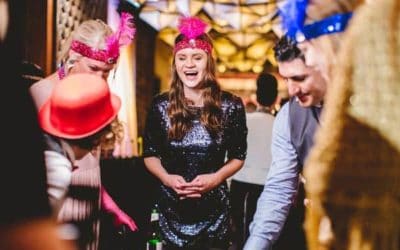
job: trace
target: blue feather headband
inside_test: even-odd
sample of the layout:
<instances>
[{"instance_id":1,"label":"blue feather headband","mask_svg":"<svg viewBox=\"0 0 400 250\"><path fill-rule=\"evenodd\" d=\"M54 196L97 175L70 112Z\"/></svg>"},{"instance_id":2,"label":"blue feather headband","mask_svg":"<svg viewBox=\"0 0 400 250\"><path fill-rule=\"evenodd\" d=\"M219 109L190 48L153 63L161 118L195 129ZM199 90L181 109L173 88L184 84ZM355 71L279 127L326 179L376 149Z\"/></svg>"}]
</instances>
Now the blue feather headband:
<instances>
[{"instance_id":1,"label":"blue feather headband","mask_svg":"<svg viewBox=\"0 0 400 250\"><path fill-rule=\"evenodd\" d=\"M335 33L344 31L349 21L352 16L352 13L337 14L304 26L306 15L306 9L308 4L308 0L287 0L286 4L279 10L280 15L282 19L282 26L287 31L286 35L296 42L301 42L315 38L316 38L322 35Z\"/></svg>"}]
</instances>

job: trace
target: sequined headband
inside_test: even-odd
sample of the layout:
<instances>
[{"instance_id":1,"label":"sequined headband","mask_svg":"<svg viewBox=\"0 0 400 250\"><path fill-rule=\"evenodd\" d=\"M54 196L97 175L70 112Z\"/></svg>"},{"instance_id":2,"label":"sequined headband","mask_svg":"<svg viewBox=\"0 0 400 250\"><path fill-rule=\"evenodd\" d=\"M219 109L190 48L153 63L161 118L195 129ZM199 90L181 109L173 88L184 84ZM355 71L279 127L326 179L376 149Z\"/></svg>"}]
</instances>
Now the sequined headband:
<instances>
[{"instance_id":1,"label":"sequined headband","mask_svg":"<svg viewBox=\"0 0 400 250\"><path fill-rule=\"evenodd\" d=\"M184 37L184 39L180 41L175 45L173 50L174 54L180 50L187 48L192 48L192 49L196 48L201 49L208 53L212 53L212 44L205 40L197 38L202 35L205 34L205 30L207 25L201 19L194 17L182 17L179 21L178 28L180 32Z\"/></svg>"},{"instance_id":2,"label":"sequined headband","mask_svg":"<svg viewBox=\"0 0 400 250\"><path fill-rule=\"evenodd\" d=\"M201 49L208 53L211 53L212 49L212 45L206 41L205 40L197 39L190 39L190 40L185 38L185 39L177 43L174 47L174 54L178 51L182 49L188 48L192 48L192 49L196 48Z\"/></svg>"},{"instance_id":3,"label":"sequined headband","mask_svg":"<svg viewBox=\"0 0 400 250\"><path fill-rule=\"evenodd\" d=\"M344 14L337 14L324 19L304 26L301 31L299 31L294 34L289 34L287 35L297 42L301 42L315 38L316 38L322 35L330 34L344 31L346 27L348 22L352 16L352 13L348 13Z\"/></svg>"},{"instance_id":4,"label":"sequined headband","mask_svg":"<svg viewBox=\"0 0 400 250\"><path fill-rule=\"evenodd\" d=\"M72 41L70 49L86 57L96 60L104 62L110 64L114 64L118 60L119 54L119 50L120 46L126 45L130 43L133 39L135 34L135 28L133 24L133 17L130 13L123 12L121 15L120 23L118 28L116 32L106 38L106 49L99 49L93 48L77 40Z\"/></svg>"},{"instance_id":5,"label":"sequined headband","mask_svg":"<svg viewBox=\"0 0 400 250\"><path fill-rule=\"evenodd\" d=\"M282 18L282 22L283 28L287 31L287 35L296 42L301 42L312 39L316 38L322 35L330 34L344 31L349 21L352 16L352 13L337 14L328 17L319 21L314 22L310 24L304 25L306 14L306 9L308 4L308 0L288 0L286 3L279 11Z\"/></svg>"},{"instance_id":6,"label":"sequined headband","mask_svg":"<svg viewBox=\"0 0 400 250\"><path fill-rule=\"evenodd\" d=\"M83 43L76 40L73 40L71 46L71 50L72 50L86 57L96 60L108 63L109 64L114 64L117 60L119 56L119 53L109 53L109 50L105 49L106 50L100 50L92 48L89 46Z\"/></svg>"}]
</instances>

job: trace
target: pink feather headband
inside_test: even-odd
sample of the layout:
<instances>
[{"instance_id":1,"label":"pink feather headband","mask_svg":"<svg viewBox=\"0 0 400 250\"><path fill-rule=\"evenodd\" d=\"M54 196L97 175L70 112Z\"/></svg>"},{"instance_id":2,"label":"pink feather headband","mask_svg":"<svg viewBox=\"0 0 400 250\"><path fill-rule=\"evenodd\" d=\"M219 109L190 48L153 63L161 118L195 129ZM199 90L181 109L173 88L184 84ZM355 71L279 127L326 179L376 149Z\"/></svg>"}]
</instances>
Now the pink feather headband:
<instances>
[{"instance_id":1,"label":"pink feather headband","mask_svg":"<svg viewBox=\"0 0 400 250\"><path fill-rule=\"evenodd\" d=\"M181 34L184 35L184 39L180 41L175 45L173 50L174 54L182 49L189 48L196 48L201 49L210 54L212 50L212 45L206 41L201 39L197 39L199 36L205 34L205 30L207 26L205 22L198 18L194 17L182 17L179 22L178 28Z\"/></svg>"},{"instance_id":2,"label":"pink feather headband","mask_svg":"<svg viewBox=\"0 0 400 250\"><path fill-rule=\"evenodd\" d=\"M73 40L71 44L71 50L72 50L86 57L96 60L104 62L110 64L115 64L119 56L119 47L129 44L133 40L136 30L133 23L133 17L130 13L123 12L121 15L120 23L118 28L116 32L109 36L106 41L106 48L101 50L93 48L77 40Z\"/></svg>"}]
</instances>

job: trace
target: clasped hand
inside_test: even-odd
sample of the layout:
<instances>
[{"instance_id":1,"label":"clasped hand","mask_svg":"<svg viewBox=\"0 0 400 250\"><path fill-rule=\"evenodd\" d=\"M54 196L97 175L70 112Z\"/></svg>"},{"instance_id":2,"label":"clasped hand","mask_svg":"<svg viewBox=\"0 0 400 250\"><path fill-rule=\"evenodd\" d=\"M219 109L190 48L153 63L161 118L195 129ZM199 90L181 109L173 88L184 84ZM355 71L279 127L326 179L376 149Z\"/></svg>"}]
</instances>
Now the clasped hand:
<instances>
[{"instance_id":1,"label":"clasped hand","mask_svg":"<svg viewBox=\"0 0 400 250\"><path fill-rule=\"evenodd\" d=\"M218 177L218 175L214 173L204 174L196 176L191 182L186 182L182 176L178 175L169 175L165 184L174 190L178 195L180 199L193 198L201 198L202 194L207 192L216 187L221 182Z\"/></svg>"}]
</instances>

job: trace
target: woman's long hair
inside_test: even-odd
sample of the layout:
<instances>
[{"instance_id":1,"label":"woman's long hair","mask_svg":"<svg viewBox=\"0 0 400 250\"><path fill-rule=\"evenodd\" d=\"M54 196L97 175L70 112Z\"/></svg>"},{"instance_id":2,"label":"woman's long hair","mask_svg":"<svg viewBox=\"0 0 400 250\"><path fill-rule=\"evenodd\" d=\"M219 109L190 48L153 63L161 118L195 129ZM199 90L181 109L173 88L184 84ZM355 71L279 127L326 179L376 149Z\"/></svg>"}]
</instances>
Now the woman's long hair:
<instances>
[{"instance_id":1,"label":"woman's long hair","mask_svg":"<svg viewBox=\"0 0 400 250\"><path fill-rule=\"evenodd\" d=\"M168 117L169 115L171 125L168 132L168 138L172 140L181 140L184 136L191 128L193 115L188 104L190 100L185 99L183 84L178 75L175 64L175 57L172 64L172 80L169 94L169 98ZM206 73L200 85L204 90L202 97L204 100L204 105L200 120L201 122L206 128L213 138L215 137L221 128L221 109L220 105L221 101L221 89L217 82L215 72L215 62L211 54L207 53L207 60ZM205 40L211 44L211 39L205 34L204 34L195 39ZM184 38L184 36L180 35L175 39L175 45Z\"/></svg>"}]
</instances>

